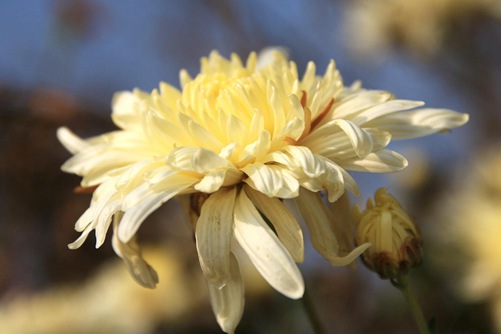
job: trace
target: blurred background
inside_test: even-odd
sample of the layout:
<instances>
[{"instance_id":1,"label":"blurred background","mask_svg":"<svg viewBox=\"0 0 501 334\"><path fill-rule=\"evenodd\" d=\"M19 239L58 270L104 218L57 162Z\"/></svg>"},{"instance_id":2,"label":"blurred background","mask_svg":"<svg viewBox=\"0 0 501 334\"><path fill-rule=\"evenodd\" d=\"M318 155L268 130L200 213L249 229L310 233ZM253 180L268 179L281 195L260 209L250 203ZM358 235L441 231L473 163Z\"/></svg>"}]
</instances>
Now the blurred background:
<instances>
[{"instance_id":1,"label":"blurred background","mask_svg":"<svg viewBox=\"0 0 501 334\"><path fill-rule=\"evenodd\" d=\"M215 49L227 57L233 51L245 59L249 52L272 46L286 47L301 73L310 59L316 63L320 74L333 57L347 85L359 79L365 88L389 90L400 98L426 101L428 107L447 108L471 114L469 124L450 133L391 144L408 158L410 165L404 172L388 175L353 173L361 188L362 196L351 201L362 205L381 185L389 188L421 227L425 243L423 265L409 274L427 318L433 319L438 333L501 333L501 42L501 0L255 0L123 1L73 0L7 1L0 3L0 333L220 333L210 307L191 232L174 200L150 217L140 230L140 242L145 248L145 258L158 270L161 283L153 292L135 285L108 242L97 251L91 240L74 252L65 246L78 236L72 226L90 202L90 195L73 193L80 178L60 172L60 165L70 156L56 140L55 130L64 124L84 138L114 129L109 116L113 92L138 88L150 92L161 80L177 85L179 69L185 68L194 76L198 71L200 58ZM302 272L327 333L418 333L401 293L358 264L356 270L332 267L308 246ZM237 333L312 333L300 301L291 301L272 290L245 264L246 308Z\"/></svg>"}]
</instances>

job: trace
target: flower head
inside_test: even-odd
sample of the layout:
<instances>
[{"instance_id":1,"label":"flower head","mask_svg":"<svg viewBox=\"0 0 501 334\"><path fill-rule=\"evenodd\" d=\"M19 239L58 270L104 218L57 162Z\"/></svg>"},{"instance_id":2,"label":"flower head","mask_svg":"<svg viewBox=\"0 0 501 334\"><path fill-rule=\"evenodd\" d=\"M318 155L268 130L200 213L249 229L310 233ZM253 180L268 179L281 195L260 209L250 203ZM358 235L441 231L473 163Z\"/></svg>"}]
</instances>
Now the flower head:
<instances>
[{"instance_id":1,"label":"flower head","mask_svg":"<svg viewBox=\"0 0 501 334\"><path fill-rule=\"evenodd\" d=\"M371 243L372 245L362 256L364 263L372 270L376 272L383 278L395 279L402 275L407 274L408 270L420 264L422 259L421 252L422 240L419 232L412 219L401 207L395 198L387 193L385 188L380 188L376 193L374 198L376 203L370 197L367 203L367 207L365 211L361 213L356 205L355 209L356 239L357 244Z\"/></svg>"},{"instance_id":2,"label":"flower head","mask_svg":"<svg viewBox=\"0 0 501 334\"><path fill-rule=\"evenodd\" d=\"M295 263L303 261L303 237L299 222L283 203L283 199L294 199L310 232L314 247L333 265L348 265L367 248L369 244L340 246L337 229L331 225L332 215L325 204L322 194L331 202L335 201L347 190L358 193L357 184L347 171L396 172L408 165L404 157L386 147L391 140L424 136L464 124L469 116L444 109L420 109L402 112L421 106L421 102L394 99L389 92L364 90L357 85L345 88L333 60L328 66L323 76L318 76L312 61L300 79L295 63L287 61L283 53L273 52L259 61L253 52L244 65L238 56L232 55L229 60L214 52L201 60L201 72L193 78L181 70L181 90L162 82L151 94L138 90L117 93L114 97L112 119L119 129L84 141L63 127L58 132L59 139L74 156L61 167L64 171L82 176L82 187L96 187L90 206L76 223L76 230L83 233L69 248L78 248L94 230L98 248L104 241L106 232L114 217L114 248L124 260L132 274L143 286L154 286L156 275L141 257L137 247L129 246L136 232L148 215L175 196L186 195L195 221L194 229L201 268L208 282L215 313L224 331L232 332L239 320L243 306L242 284L232 247L241 247L264 278L278 291L291 298L300 298L304 290L303 279Z\"/></svg>"}]
</instances>

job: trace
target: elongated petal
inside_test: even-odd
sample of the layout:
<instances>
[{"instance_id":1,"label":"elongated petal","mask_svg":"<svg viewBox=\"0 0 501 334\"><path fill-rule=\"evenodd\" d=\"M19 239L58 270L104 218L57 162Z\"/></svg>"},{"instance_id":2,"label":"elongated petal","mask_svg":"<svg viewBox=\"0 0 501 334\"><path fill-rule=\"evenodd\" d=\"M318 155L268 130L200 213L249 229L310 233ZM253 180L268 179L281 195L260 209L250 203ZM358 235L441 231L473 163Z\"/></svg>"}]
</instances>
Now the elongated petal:
<instances>
[{"instance_id":1,"label":"elongated petal","mask_svg":"<svg viewBox=\"0 0 501 334\"><path fill-rule=\"evenodd\" d=\"M345 256L341 256L339 241L331 227L332 216L322 199L319 193L314 193L302 188L299 196L294 200L309 229L313 246L322 256L335 266L344 266L349 265L353 261L371 245L369 244L364 244L358 247Z\"/></svg>"},{"instance_id":2,"label":"elongated petal","mask_svg":"<svg viewBox=\"0 0 501 334\"><path fill-rule=\"evenodd\" d=\"M341 118L352 119L356 117L361 112L378 104L389 100L392 98L392 94L388 92L384 91L361 90L342 98L342 100L334 105L335 109L334 115L333 115L336 119Z\"/></svg>"},{"instance_id":3,"label":"elongated petal","mask_svg":"<svg viewBox=\"0 0 501 334\"><path fill-rule=\"evenodd\" d=\"M237 260L231 252L230 255L230 273L228 282L224 287L220 288L209 283L208 287L211 305L217 321L221 328L226 333L233 334L242 316L244 307L244 286Z\"/></svg>"},{"instance_id":4,"label":"elongated petal","mask_svg":"<svg viewBox=\"0 0 501 334\"><path fill-rule=\"evenodd\" d=\"M113 221L113 233L112 244L115 251L123 260L128 271L137 283L146 288L155 288L158 281L158 276L156 272L142 257L139 246L134 238L127 243L122 243L118 237L118 227L123 214L120 212L115 214Z\"/></svg>"},{"instance_id":5,"label":"elongated petal","mask_svg":"<svg viewBox=\"0 0 501 334\"><path fill-rule=\"evenodd\" d=\"M244 189L249 198L260 212L263 213L272 224L280 240L296 262L302 262L304 259L304 249L303 236L301 228L295 217L279 199L272 197L268 197L246 185L245 184Z\"/></svg>"},{"instance_id":6,"label":"elongated petal","mask_svg":"<svg viewBox=\"0 0 501 334\"><path fill-rule=\"evenodd\" d=\"M273 232L264 221L244 191L241 191L237 199L235 209L234 236L238 242L247 254L256 268L269 284L278 291L288 297L294 299L301 298L304 292L304 284L303 279L299 270L288 252Z\"/></svg>"},{"instance_id":7,"label":"elongated petal","mask_svg":"<svg viewBox=\"0 0 501 334\"><path fill-rule=\"evenodd\" d=\"M412 109L424 105L424 102L419 101L403 100L391 100L384 103L379 104L364 111L357 115L353 120L353 122L360 125L368 122L372 120L398 111L402 111Z\"/></svg>"},{"instance_id":8,"label":"elongated petal","mask_svg":"<svg viewBox=\"0 0 501 334\"><path fill-rule=\"evenodd\" d=\"M385 130L391 133L393 139L407 139L416 138L458 127L465 124L469 120L469 115L456 112L451 110L443 109L419 109L414 111L392 114L379 118L367 123L366 126L375 127Z\"/></svg>"},{"instance_id":9,"label":"elongated petal","mask_svg":"<svg viewBox=\"0 0 501 334\"><path fill-rule=\"evenodd\" d=\"M196 243L200 264L205 277L209 283L219 288L223 287L229 279L230 263L230 251L232 235L233 217L233 213L236 196L236 187L228 189L221 189L209 197L204 203L201 209L201 213L196 225L195 233L196 239Z\"/></svg>"}]
</instances>

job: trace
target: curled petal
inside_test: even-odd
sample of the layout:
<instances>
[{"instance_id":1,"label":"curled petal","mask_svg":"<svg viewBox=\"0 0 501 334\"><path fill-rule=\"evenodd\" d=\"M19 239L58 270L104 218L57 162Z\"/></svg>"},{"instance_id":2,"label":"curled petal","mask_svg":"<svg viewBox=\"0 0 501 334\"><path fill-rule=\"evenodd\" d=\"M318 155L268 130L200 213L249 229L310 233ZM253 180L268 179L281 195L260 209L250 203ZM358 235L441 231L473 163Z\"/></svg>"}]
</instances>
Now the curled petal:
<instances>
[{"instance_id":1,"label":"curled petal","mask_svg":"<svg viewBox=\"0 0 501 334\"><path fill-rule=\"evenodd\" d=\"M201 213L196 225L195 233L197 250L201 267L208 282L216 287L221 288L226 284L229 278L230 264L230 251L232 235L233 216L236 194L236 187L228 189L221 189L210 196L204 203L201 209Z\"/></svg>"},{"instance_id":2,"label":"curled petal","mask_svg":"<svg viewBox=\"0 0 501 334\"><path fill-rule=\"evenodd\" d=\"M301 188L299 197L294 199L297 206L309 229L313 246L322 256L335 266L345 266L350 264L371 245L369 244L363 244L358 247L345 256L341 256L340 244L337 236L331 227L332 215L324 203L319 193L314 193Z\"/></svg>"},{"instance_id":3,"label":"curled petal","mask_svg":"<svg viewBox=\"0 0 501 334\"><path fill-rule=\"evenodd\" d=\"M245 182L255 189L270 197L289 198L297 197L299 187L299 183L290 171L279 166L273 165L267 165L260 163L253 163L240 169L250 177Z\"/></svg>"},{"instance_id":4,"label":"curled petal","mask_svg":"<svg viewBox=\"0 0 501 334\"><path fill-rule=\"evenodd\" d=\"M240 191L235 207L234 236L237 241L247 254L254 265L259 272L271 286L281 293L290 298L295 299L301 298L304 292L304 284L303 279L299 270L289 253L278 239L273 231L270 229L244 191Z\"/></svg>"},{"instance_id":5,"label":"curled petal","mask_svg":"<svg viewBox=\"0 0 501 334\"><path fill-rule=\"evenodd\" d=\"M212 193L220 189L221 186L226 185L232 185L238 183L241 179L243 173L239 170L235 168L222 168L220 169L214 170L206 174L201 181L194 186L194 189L204 193Z\"/></svg>"},{"instance_id":6,"label":"curled petal","mask_svg":"<svg viewBox=\"0 0 501 334\"><path fill-rule=\"evenodd\" d=\"M112 244L115 251L123 260L127 269L136 282L142 286L148 288L155 288L158 281L158 276L155 270L142 258L139 246L134 238L127 243L122 243L118 237L118 228L122 215L121 211L114 215L113 222L113 233Z\"/></svg>"},{"instance_id":7,"label":"curled petal","mask_svg":"<svg viewBox=\"0 0 501 334\"><path fill-rule=\"evenodd\" d=\"M335 124L341 128L345 132L349 139L351 143L356 154L360 157L364 157L370 153L373 149L373 144L371 134L361 128L353 122L347 120L337 119L332 121L334 125Z\"/></svg>"},{"instance_id":8,"label":"curled petal","mask_svg":"<svg viewBox=\"0 0 501 334\"><path fill-rule=\"evenodd\" d=\"M314 155L307 147L301 146L295 146L289 145L283 150L291 155L292 159L298 167L300 167L307 176L312 178L317 177L325 172L325 168L323 162Z\"/></svg>"},{"instance_id":9,"label":"curled petal","mask_svg":"<svg viewBox=\"0 0 501 334\"><path fill-rule=\"evenodd\" d=\"M220 288L212 284L208 284L210 300L212 308L218 323L223 331L230 334L234 333L237 326L242 316L244 307L244 286L237 260L231 252L230 255L230 266L229 279L224 287Z\"/></svg>"},{"instance_id":10,"label":"curled petal","mask_svg":"<svg viewBox=\"0 0 501 334\"><path fill-rule=\"evenodd\" d=\"M70 130L66 127L60 127L57 131L57 138L70 153L75 154L87 148L89 145L87 142L76 135Z\"/></svg>"}]
</instances>

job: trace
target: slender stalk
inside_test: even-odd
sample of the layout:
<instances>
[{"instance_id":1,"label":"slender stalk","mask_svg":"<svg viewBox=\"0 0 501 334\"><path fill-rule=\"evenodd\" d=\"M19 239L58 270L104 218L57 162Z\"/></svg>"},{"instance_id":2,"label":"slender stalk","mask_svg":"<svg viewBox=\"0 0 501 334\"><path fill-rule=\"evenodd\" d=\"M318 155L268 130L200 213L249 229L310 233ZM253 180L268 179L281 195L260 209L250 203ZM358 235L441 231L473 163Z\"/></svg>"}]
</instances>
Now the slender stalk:
<instances>
[{"instance_id":1,"label":"slender stalk","mask_svg":"<svg viewBox=\"0 0 501 334\"><path fill-rule=\"evenodd\" d=\"M417 301L412 291L409 286L407 278L403 275L394 281L398 284L394 284L404 295L408 303L412 313L419 328L421 334L431 334L431 333L424 316L422 310Z\"/></svg>"},{"instance_id":2,"label":"slender stalk","mask_svg":"<svg viewBox=\"0 0 501 334\"><path fill-rule=\"evenodd\" d=\"M305 286L305 291L302 299L302 304L315 334L324 334L325 332L318 315L316 311L315 307L307 288Z\"/></svg>"}]
</instances>

